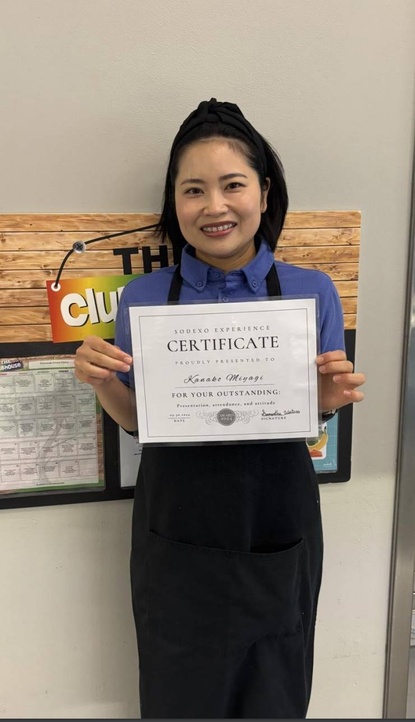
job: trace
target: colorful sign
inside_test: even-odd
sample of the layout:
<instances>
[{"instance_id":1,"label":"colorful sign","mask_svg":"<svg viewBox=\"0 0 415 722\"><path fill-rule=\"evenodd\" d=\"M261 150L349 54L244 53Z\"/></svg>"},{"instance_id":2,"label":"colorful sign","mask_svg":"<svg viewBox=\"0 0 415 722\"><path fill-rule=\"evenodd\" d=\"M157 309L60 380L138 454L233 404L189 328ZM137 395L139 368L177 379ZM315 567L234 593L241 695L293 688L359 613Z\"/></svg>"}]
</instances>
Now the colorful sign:
<instances>
[{"instance_id":1,"label":"colorful sign","mask_svg":"<svg viewBox=\"0 0 415 722\"><path fill-rule=\"evenodd\" d=\"M51 321L53 342L64 342L82 340L91 334L106 339L114 339L114 323L119 301L123 290L127 283L142 274L130 274L132 275L107 276L61 280L56 291L54 287L55 281L46 281Z\"/></svg>"}]
</instances>

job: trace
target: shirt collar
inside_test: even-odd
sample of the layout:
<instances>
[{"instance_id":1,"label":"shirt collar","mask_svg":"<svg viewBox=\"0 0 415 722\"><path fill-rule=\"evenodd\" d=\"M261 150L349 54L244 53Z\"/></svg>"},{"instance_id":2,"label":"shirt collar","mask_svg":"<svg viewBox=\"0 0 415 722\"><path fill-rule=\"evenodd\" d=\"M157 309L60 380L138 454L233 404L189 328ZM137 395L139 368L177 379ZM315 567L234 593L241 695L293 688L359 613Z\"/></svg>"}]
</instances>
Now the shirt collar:
<instances>
[{"instance_id":1,"label":"shirt collar","mask_svg":"<svg viewBox=\"0 0 415 722\"><path fill-rule=\"evenodd\" d=\"M245 266L238 271L244 275L249 288L254 294L258 293L260 288L266 277L274 261L274 255L266 241L262 240L256 256ZM212 271L212 267L195 257L193 248L188 244L183 248L181 260L181 272L182 278L194 288L197 292L203 292L207 284L209 271Z\"/></svg>"}]
</instances>

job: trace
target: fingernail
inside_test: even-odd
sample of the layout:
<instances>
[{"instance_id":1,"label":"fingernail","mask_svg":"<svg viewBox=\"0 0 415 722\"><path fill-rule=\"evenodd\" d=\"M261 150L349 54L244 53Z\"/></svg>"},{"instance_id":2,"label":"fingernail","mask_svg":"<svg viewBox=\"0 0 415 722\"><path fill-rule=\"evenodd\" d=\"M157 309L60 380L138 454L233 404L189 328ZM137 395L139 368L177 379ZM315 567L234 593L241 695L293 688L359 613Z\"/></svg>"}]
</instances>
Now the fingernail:
<instances>
[{"instance_id":1,"label":"fingernail","mask_svg":"<svg viewBox=\"0 0 415 722\"><path fill-rule=\"evenodd\" d=\"M130 369L130 365L128 364L124 364L123 369L123 371L128 372Z\"/></svg>"},{"instance_id":2,"label":"fingernail","mask_svg":"<svg viewBox=\"0 0 415 722\"><path fill-rule=\"evenodd\" d=\"M320 372L324 373L326 371L326 367L327 366L323 365L319 367Z\"/></svg>"},{"instance_id":3,"label":"fingernail","mask_svg":"<svg viewBox=\"0 0 415 722\"><path fill-rule=\"evenodd\" d=\"M337 375L333 376L333 382L337 382L341 381L341 377L340 375Z\"/></svg>"}]
</instances>

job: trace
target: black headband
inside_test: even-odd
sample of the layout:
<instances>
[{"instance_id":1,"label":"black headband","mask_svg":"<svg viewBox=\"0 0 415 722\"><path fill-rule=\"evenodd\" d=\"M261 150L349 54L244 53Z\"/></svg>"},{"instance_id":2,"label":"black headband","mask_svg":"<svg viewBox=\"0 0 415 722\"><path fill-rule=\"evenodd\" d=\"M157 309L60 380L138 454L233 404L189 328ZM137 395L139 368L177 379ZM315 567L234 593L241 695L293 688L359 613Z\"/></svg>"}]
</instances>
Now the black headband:
<instances>
[{"instance_id":1,"label":"black headband","mask_svg":"<svg viewBox=\"0 0 415 722\"><path fill-rule=\"evenodd\" d=\"M175 150L186 135L202 124L209 123L215 124L220 123L234 128L247 138L257 149L259 153L263 169L264 175L266 175L267 163L263 140L255 129L244 116L238 106L234 104L226 102L218 102L214 97L209 101L202 101L197 108L185 119L173 141L171 152L171 159Z\"/></svg>"}]
</instances>

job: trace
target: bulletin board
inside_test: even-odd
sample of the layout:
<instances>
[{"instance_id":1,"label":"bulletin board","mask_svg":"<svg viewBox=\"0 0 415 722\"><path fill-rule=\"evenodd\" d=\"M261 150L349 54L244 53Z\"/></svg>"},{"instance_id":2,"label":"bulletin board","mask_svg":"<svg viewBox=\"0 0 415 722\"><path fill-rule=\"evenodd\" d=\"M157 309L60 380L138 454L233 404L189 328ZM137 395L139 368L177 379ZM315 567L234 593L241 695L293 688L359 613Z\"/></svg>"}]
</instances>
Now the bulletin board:
<instances>
[{"instance_id":1,"label":"bulletin board","mask_svg":"<svg viewBox=\"0 0 415 722\"><path fill-rule=\"evenodd\" d=\"M140 449L130 447L136 442L124 439L121 443L119 429L97 405L94 410L95 423L95 475L81 475L78 460L84 459L92 470L93 462L87 453L88 446L82 444L82 426L71 435L84 392L75 381L66 394L67 410L51 398L42 400L42 383L49 389L65 377L69 380L71 360L79 343L53 344L46 286L46 281L54 279L65 255L76 242L85 242L95 237L150 225L157 222L158 215L147 214L36 214L0 215L0 363L3 367L21 361L26 370L15 367L3 372L3 384L14 391L7 395L9 405L0 406L0 508L19 506L107 500L133 496L133 484L126 487L121 470L124 462L122 455L134 454L135 459L129 472L133 476L135 463L139 463ZM275 255L277 259L302 267L322 270L331 277L340 295L344 313L348 358L354 361L361 217L359 211L296 211L288 213ZM174 263L171 247L160 245L151 232L139 232L102 241L89 247L86 253L69 255L62 278L94 277L147 272ZM320 483L346 481L350 478L352 406L343 408L324 430L327 439L316 439L310 450ZM51 448L43 441L54 433L52 428L59 429L59 444L43 469L49 476L39 480L39 462L35 462L35 443L38 453ZM13 467L25 463L27 485L12 492L16 472ZM92 444L92 417L83 420ZM10 481L9 488L1 488L6 476Z\"/></svg>"}]
</instances>

